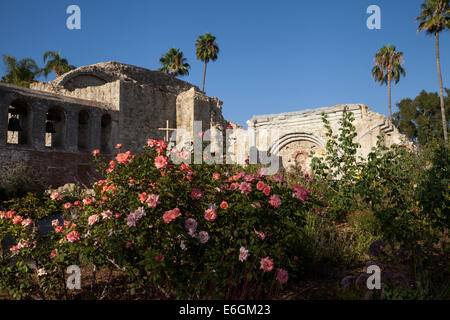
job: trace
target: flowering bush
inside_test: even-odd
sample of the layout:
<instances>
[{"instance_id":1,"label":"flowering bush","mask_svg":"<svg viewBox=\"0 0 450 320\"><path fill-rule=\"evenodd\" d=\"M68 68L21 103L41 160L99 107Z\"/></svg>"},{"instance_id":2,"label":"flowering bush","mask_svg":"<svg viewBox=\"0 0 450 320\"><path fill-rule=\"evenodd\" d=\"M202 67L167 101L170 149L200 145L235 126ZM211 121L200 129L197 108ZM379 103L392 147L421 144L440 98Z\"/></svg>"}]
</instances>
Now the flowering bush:
<instances>
[{"instance_id":1,"label":"flowering bush","mask_svg":"<svg viewBox=\"0 0 450 320\"><path fill-rule=\"evenodd\" d=\"M119 153L114 160L102 168L105 172L105 179L97 181L93 186L95 195L69 203L57 192L50 194L50 201L64 210L64 220L53 220L51 233L47 238L49 242L39 248L45 259L39 257L34 276L55 284L67 267L72 264L119 270L127 276L131 293L189 299L210 298L267 298L277 294L281 286L287 283L295 259L287 249L294 247L300 235L305 213L314 208L309 190L287 183L282 176L266 176L262 168L230 166L174 164L167 156L167 147L164 142L149 139L148 144L140 154L134 155L129 152ZM2 213L1 223L7 233L14 233L14 240L26 239L27 247L17 249L23 257L33 255L28 246L38 235L35 230L22 235L10 228L25 228L15 215ZM4 261L10 260L16 250L13 246L7 253ZM64 294L62 281L57 289L56 295ZM43 291L43 285L31 289ZM32 248L40 247L36 241Z\"/></svg>"}]
</instances>

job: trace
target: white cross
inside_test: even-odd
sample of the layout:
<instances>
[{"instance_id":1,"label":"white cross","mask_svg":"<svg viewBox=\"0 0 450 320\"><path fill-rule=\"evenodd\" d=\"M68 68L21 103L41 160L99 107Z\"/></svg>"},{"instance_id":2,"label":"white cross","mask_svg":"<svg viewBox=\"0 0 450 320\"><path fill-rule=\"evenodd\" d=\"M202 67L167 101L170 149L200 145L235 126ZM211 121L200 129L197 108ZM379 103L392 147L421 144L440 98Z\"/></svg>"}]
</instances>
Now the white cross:
<instances>
[{"instance_id":1,"label":"white cross","mask_svg":"<svg viewBox=\"0 0 450 320\"><path fill-rule=\"evenodd\" d=\"M170 128L169 127L169 120L166 120L166 127L164 128L158 128L158 130L165 131L166 131L166 142L169 142L169 131L175 131L178 129Z\"/></svg>"}]
</instances>

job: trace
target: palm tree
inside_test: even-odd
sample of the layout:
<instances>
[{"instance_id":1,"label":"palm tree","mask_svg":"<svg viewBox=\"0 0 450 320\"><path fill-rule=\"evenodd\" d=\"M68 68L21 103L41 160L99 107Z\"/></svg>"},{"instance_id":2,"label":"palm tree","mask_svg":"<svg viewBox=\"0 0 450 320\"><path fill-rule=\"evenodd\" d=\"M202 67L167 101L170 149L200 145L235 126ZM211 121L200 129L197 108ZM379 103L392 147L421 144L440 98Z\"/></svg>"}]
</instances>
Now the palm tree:
<instances>
[{"instance_id":1,"label":"palm tree","mask_svg":"<svg viewBox=\"0 0 450 320\"><path fill-rule=\"evenodd\" d=\"M20 59L22 60L17 61L17 59L11 56L5 54L3 57L3 61L6 67L6 74L2 77L1 81L8 83L26 87L29 87L30 83L35 82L35 77L40 74L41 71L34 60L30 58Z\"/></svg>"},{"instance_id":2,"label":"palm tree","mask_svg":"<svg viewBox=\"0 0 450 320\"><path fill-rule=\"evenodd\" d=\"M44 53L43 58L44 63L46 63L45 67L43 69L44 76L47 78L48 75L53 71L57 77L76 68L75 66L69 65L68 60L64 58L61 58L61 54L53 51L48 51Z\"/></svg>"},{"instance_id":3,"label":"palm tree","mask_svg":"<svg viewBox=\"0 0 450 320\"><path fill-rule=\"evenodd\" d=\"M395 46L388 45L382 47L377 53L375 57L375 65L372 70L372 75L376 82L380 82L380 85L387 84L388 86L388 100L389 116L389 120L392 121L391 100L391 82L393 78L397 84L398 83L401 75L405 77L405 71L402 65L404 63L403 54L400 50L397 52Z\"/></svg>"},{"instance_id":4,"label":"palm tree","mask_svg":"<svg viewBox=\"0 0 450 320\"><path fill-rule=\"evenodd\" d=\"M422 10L420 16L415 20L420 22L417 32L424 31L429 35L435 35L435 40L436 60L438 75L440 86L440 102L444 139L445 143L448 143L447 126L445 111L443 85L440 65L439 48L439 34L440 32L450 28L450 9L449 0L426 0L421 6Z\"/></svg>"},{"instance_id":5,"label":"palm tree","mask_svg":"<svg viewBox=\"0 0 450 320\"><path fill-rule=\"evenodd\" d=\"M167 53L163 54L159 61L163 65L158 70L170 75L173 77L180 76L188 75L190 66L186 61L188 60L183 56L183 52L179 49L171 48Z\"/></svg>"},{"instance_id":6,"label":"palm tree","mask_svg":"<svg viewBox=\"0 0 450 320\"><path fill-rule=\"evenodd\" d=\"M202 61L205 63L204 68L203 81L202 90L204 93L207 64L210 60L213 61L217 60L219 51L219 48L216 42L216 37L209 33L205 33L205 35L201 35L197 38L196 43L196 53L197 59Z\"/></svg>"}]
</instances>

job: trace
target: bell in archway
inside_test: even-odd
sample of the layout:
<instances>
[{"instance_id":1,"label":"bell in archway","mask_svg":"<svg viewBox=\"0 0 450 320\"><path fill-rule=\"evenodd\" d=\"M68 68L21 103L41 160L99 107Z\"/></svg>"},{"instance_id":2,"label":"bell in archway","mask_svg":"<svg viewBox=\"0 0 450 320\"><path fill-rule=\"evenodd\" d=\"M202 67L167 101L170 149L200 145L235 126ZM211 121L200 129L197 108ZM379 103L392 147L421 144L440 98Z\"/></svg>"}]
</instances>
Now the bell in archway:
<instances>
[{"instance_id":1,"label":"bell in archway","mask_svg":"<svg viewBox=\"0 0 450 320\"><path fill-rule=\"evenodd\" d=\"M8 131L17 132L21 132L22 130L21 126L20 125L20 121L19 119L15 117L11 117L9 120L8 125Z\"/></svg>"},{"instance_id":2,"label":"bell in archway","mask_svg":"<svg viewBox=\"0 0 450 320\"><path fill-rule=\"evenodd\" d=\"M48 133L56 133L53 122L51 121L46 121L46 125L45 132Z\"/></svg>"}]
</instances>

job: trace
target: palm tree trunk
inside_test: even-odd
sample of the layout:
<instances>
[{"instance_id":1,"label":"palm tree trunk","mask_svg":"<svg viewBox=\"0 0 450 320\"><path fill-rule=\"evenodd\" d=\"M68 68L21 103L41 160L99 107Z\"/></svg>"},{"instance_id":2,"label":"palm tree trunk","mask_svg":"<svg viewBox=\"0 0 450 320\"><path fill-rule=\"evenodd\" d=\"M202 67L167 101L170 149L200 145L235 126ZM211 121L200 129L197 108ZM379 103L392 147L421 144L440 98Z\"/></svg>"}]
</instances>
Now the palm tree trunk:
<instances>
[{"instance_id":1,"label":"palm tree trunk","mask_svg":"<svg viewBox=\"0 0 450 320\"><path fill-rule=\"evenodd\" d=\"M447 130L447 124L445 112L444 98L443 91L443 85L441 71L440 65L439 48L439 33L437 32L435 33L436 43L436 56L437 68L440 85L440 102L442 119L444 138L445 143L449 142L448 141Z\"/></svg>"},{"instance_id":2,"label":"palm tree trunk","mask_svg":"<svg viewBox=\"0 0 450 320\"><path fill-rule=\"evenodd\" d=\"M206 74L207 66L207 62L205 62L205 64L203 78L202 92L205 93L205 82Z\"/></svg>"},{"instance_id":3,"label":"palm tree trunk","mask_svg":"<svg viewBox=\"0 0 450 320\"><path fill-rule=\"evenodd\" d=\"M392 117L391 104L391 73L392 72L388 71L388 102L389 116L389 120L392 121Z\"/></svg>"}]
</instances>

